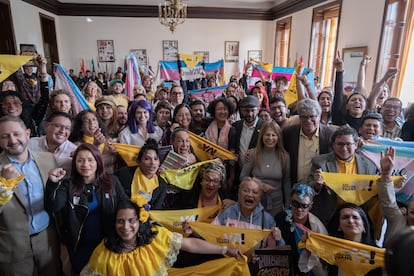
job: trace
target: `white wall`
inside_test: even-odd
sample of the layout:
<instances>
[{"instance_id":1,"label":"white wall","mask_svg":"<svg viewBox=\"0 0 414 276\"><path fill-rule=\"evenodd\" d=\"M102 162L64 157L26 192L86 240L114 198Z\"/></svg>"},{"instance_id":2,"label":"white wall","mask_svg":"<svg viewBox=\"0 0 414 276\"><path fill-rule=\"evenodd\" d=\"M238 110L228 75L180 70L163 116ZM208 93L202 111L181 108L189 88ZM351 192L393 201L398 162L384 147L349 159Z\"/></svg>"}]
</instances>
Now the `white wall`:
<instances>
[{"instance_id":1,"label":"white wall","mask_svg":"<svg viewBox=\"0 0 414 276\"><path fill-rule=\"evenodd\" d=\"M93 23L86 23L86 17L56 16L19 0L11 0L12 15L17 44L24 43L36 44L39 52L43 54L43 46L40 27L39 12L54 17L56 24L58 45L61 64L66 68L73 68L79 70L81 57L88 61L92 58L97 58L97 49L96 40L101 39L113 39L114 43L116 63L111 63L110 70L114 70L116 66L122 66L124 57L131 49L142 48L147 49L150 65L156 68L158 60L162 59L162 40L179 40L179 52L188 53L198 50L210 51L210 62L223 58L224 54L224 41L240 41L240 63L225 63L226 76L241 70L246 59L248 50L263 50L263 60L271 63L274 57L275 21L187 19L185 23L178 26L174 34L159 23L157 18L129 18L107 17L93 17ZM383 12L385 0L343 0L342 5L338 39L338 50L347 47L368 46L368 54L375 58L367 68L367 85L368 89L372 86L380 36ZM290 53L290 66L296 58L302 55L306 64L308 60L313 7L291 14L292 18ZM412 75L404 80L407 84L414 84ZM406 94L405 89L401 97Z\"/></svg>"},{"instance_id":2,"label":"white wall","mask_svg":"<svg viewBox=\"0 0 414 276\"><path fill-rule=\"evenodd\" d=\"M35 44L39 53L44 54L43 42L41 28L40 18L39 13L55 18L55 23L58 24L60 18L55 15L19 0L11 0L10 3L13 21L13 25L17 47L18 50L20 44ZM61 53L60 44L59 38L61 33L57 30L57 37L59 48L59 53Z\"/></svg>"},{"instance_id":3,"label":"white wall","mask_svg":"<svg viewBox=\"0 0 414 276\"><path fill-rule=\"evenodd\" d=\"M61 62L64 66L78 69L82 56L86 59L97 58L97 39L114 39L114 46L116 62L110 66L122 66L124 57L128 54L130 49L147 49L150 65L156 68L157 62L162 59L162 40L178 40L179 53L191 53L195 51L210 51L210 61L215 61L224 57L224 44L225 40L234 41L240 41L240 63L226 63L225 67L227 78L237 69L242 70L243 62L247 57L247 50L262 49L266 60L270 60L273 55L272 49L274 29L274 23L267 21L214 20L187 19L185 23L178 26L173 35L168 28L160 24L157 18L121 18L93 17L93 23L87 23L84 17L62 16L57 30L62 34L62 51L60 55Z\"/></svg>"}]
</instances>

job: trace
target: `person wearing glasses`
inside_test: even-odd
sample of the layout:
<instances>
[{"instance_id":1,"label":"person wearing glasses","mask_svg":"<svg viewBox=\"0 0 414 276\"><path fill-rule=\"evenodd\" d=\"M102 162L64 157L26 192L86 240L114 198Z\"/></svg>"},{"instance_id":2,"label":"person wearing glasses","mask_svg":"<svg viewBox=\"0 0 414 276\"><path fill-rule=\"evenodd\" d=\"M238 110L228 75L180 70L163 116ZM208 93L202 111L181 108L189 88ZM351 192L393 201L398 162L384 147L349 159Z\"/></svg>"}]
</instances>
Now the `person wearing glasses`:
<instances>
[{"instance_id":1,"label":"person wearing glasses","mask_svg":"<svg viewBox=\"0 0 414 276\"><path fill-rule=\"evenodd\" d=\"M332 137L331 144L333 151L329 153L320 155L312 159L312 166L308 181L309 185L314 188L317 194L314 199L312 211L326 225L330 224L337 208L342 202L336 194L327 187L321 172L374 175L377 175L377 167L372 161L356 152L357 144L359 138L356 130L348 126L342 126L335 131ZM365 204L369 205L370 201Z\"/></svg>"},{"instance_id":2,"label":"person wearing glasses","mask_svg":"<svg viewBox=\"0 0 414 276\"><path fill-rule=\"evenodd\" d=\"M316 260L316 262L302 262L305 260L309 260L311 258L311 254L308 250L298 248L298 244L305 232L311 231L328 235L328 231L320 220L313 214L310 211L315 193L313 189L308 184L297 183L292 188L290 195L290 204L288 208L278 213L275 217L276 223L280 229L283 237L285 239L286 245L290 245L292 247L294 268L294 275L309 275L305 272L314 273L310 275L327 275L327 266L322 264L318 258L312 260ZM302 264L307 264L306 268L298 265L300 259Z\"/></svg>"},{"instance_id":3,"label":"person wearing glasses","mask_svg":"<svg viewBox=\"0 0 414 276\"><path fill-rule=\"evenodd\" d=\"M184 94L183 89L182 87L177 85L173 85L170 92L170 96L169 100L173 108L174 108L184 102Z\"/></svg>"},{"instance_id":4,"label":"person wearing glasses","mask_svg":"<svg viewBox=\"0 0 414 276\"><path fill-rule=\"evenodd\" d=\"M383 119L383 137L393 139L401 137L401 130L402 128L398 122L398 119L401 113L402 109L402 101L398 98L394 97L390 97L385 100L383 106L382 104L381 112Z\"/></svg>"},{"instance_id":5,"label":"person wearing glasses","mask_svg":"<svg viewBox=\"0 0 414 276\"><path fill-rule=\"evenodd\" d=\"M286 105L285 99L281 97L275 96L270 99L270 102L269 106L270 110L270 114L273 120L283 129L288 126L298 124L300 123L298 115L295 115L289 116L289 112L290 112Z\"/></svg>"},{"instance_id":6,"label":"person wearing glasses","mask_svg":"<svg viewBox=\"0 0 414 276\"><path fill-rule=\"evenodd\" d=\"M62 167L68 172L70 172L72 160L71 154L76 150L77 146L68 139L70 135L72 126L72 118L68 113L55 111L48 116L46 120L45 127L46 135L39 137L32 137L29 142L28 147L31 150L42 152L49 152L53 154L56 160L58 167Z\"/></svg>"},{"instance_id":7,"label":"person wearing glasses","mask_svg":"<svg viewBox=\"0 0 414 276\"><path fill-rule=\"evenodd\" d=\"M283 129L283 140L286 151L290 154L291 174L291 183L307 183L308 178L311 168L311 160L316 156L327 153L331 151L330 145L331 137L334 131L334 130L327 126L320 123L321 107L317 101L307 98L298 102L297 107L300 124L290 126Z\"/></svg>"}]
</instances>

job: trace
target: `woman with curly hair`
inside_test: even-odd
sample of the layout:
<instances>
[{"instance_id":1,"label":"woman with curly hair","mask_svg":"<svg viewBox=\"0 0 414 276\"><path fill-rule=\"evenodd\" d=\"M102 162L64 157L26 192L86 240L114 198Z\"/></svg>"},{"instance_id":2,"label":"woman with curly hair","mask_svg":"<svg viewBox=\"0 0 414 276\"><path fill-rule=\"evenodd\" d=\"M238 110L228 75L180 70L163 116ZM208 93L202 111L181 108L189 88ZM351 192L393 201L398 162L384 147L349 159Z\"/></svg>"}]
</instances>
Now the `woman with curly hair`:
<instances>
[{"instance_id":1,"label":"woman with curly hair","mask_svg":"<svg viewBox=\"0 0 414 276\"><path fill-rule=\"evenodd\" d=\"M81 275L105 275L109 276L114 275L164 275L173 274L168 269L174 264L180 249L191 253L212 254L220 254L234 257L238 259L243 256L240 250L236 248L228 248L224 246L215 245L200 239L192 238L185 238L180 234L175 232L171 232L157 223L150 222L148 212L148 206L145 199L141 197L132 197L130 201L123 201L118 206L116 217L112 233L100 243L93 253L87 266L82 270ZM237 275L244 275L249 271L245 262L242 269L233 272ZM203 270L194 269L200 272Z\"/></svg>"},{"instance_id":2,"label":"woman with curly hair","mask_svg":"<svg viewBox=\"0 0 414 276\"><path fill-rule=\"evenodd\" d=\"M89 81L84 87L82 90L82 94L83 94L91 110L96 111L95 104L96 99L102 97L102 91L101 89L95 81Z\"/></svg>"}]
</instances>

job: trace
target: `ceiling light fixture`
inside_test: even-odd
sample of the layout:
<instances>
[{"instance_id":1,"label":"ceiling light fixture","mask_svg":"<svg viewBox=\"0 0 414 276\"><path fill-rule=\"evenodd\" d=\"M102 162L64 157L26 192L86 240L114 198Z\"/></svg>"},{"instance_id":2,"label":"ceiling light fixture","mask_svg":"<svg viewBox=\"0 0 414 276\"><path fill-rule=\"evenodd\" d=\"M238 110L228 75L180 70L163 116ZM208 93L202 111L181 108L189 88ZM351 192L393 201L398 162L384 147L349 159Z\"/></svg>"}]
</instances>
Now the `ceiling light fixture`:
<instances>
[{"instance_id":1,"label":"ceiling light fixture","mask_svg":"<svg viewBox=\"0 0 414 276\"><path fill-rule=\"evenodd\" d=\"M165 0L164 3L160 3L159 6L159 20L161 24L169 28L173 34L175 30L177 25L180 24L184 23L184 22L187 17L187 4L183 4L183 0Z\"/></svg>"}]
</instances>

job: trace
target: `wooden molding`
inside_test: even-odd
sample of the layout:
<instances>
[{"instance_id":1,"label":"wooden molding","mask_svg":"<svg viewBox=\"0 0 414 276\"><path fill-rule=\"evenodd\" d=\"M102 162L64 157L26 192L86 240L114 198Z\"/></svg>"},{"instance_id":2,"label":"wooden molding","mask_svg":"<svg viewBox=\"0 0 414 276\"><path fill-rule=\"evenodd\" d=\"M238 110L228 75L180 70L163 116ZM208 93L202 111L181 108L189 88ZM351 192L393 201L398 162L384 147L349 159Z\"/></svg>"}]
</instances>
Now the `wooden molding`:
<instances>
[{"instance_id":1,"label":"wooden molding","mask_svg":"<svg viewBox=\"0 0 414 276\"><path fill-rule=\"evenodd\" d=\"M130 5L79 4L77 3L62 3L56 0L23 0L23 1L60 16L97 16L120 17L158 17L158 6ZM232 8L198 7L188 7L188 18L219 19L254 20L274 20L309 7L326 1L328 0L289 0L268 10L256 9Z\"/></svg>"}]
</instances>

